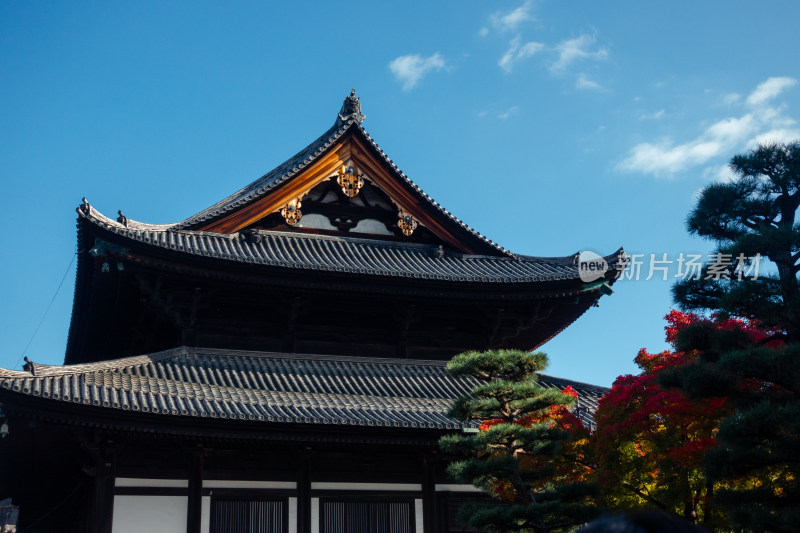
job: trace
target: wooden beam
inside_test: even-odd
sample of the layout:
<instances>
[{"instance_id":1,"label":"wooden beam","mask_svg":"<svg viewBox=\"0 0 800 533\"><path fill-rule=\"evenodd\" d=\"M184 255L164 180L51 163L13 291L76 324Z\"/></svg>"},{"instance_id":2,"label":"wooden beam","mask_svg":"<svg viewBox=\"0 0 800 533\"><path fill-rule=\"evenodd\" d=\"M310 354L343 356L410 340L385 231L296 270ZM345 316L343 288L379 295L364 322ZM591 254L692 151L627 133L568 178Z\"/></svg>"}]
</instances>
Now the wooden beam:
<instances>
[{"instance_id":1,"label":"wooden beam","mask_svg":"<svg viewBox=\"0 0 800 533\"><path fill-rule=\"evenodd\" d=\"M227 234L234 233L283 207L290 201L305 194L318 184L327 179L334 172L347 161L350 155L350 145L341 142L333 147L331 151L316 162L294 179L253 203L199 229L201 231L208 231Z\"/></svg>"},{"instance_id":2,"label":"wooden beam","mask_svg":"<svg viewBox=\"0 0 800 533\"><path fill-rule=\"evenodd\" d=\"M422 500L423 506L423 527L425 533L434 533L437 529L436 519L437 515L437 505L435 489L435 454L428 452L423 455L423 484L422 482L423 496Z\"/></svg>"},{"instance_id":3,"label":"wooden beam","mask_svg":"<svg viewBox=\"0 0 800 533\"><path fill-rule=\"evenodd\" d=\"M187 507L187 533L201 533L202 501L202 489L203 455L200 450L192 450L191 455L191 462L189 470L188 504Z\"/></svg>"},{"instance_id":4,"label":"wooden beam","mask_svg":"<svg viewBox=\"0 0 800 533\"><path fill-rule=\"evenodd\" d=\"M89 529L91 533L111 533L113 518L114 492L115 474L114 443L101 435L97 435L96 442L91 452L95 459L94 472L94 482L91 515L89 519L90 525Z\"/></svg>"},{"instance_id":5,"label":"wooden beam","mask_svg":"<svg viewBox=\"0 0 800 533\"><path fill-rule=\"evenodd\" d=\"M299 459L297 483L297 533L311 533L312 528L311 519L311 472L310 449L307 448L301 451L298 458Z\"/></svg>"}]
</instances>

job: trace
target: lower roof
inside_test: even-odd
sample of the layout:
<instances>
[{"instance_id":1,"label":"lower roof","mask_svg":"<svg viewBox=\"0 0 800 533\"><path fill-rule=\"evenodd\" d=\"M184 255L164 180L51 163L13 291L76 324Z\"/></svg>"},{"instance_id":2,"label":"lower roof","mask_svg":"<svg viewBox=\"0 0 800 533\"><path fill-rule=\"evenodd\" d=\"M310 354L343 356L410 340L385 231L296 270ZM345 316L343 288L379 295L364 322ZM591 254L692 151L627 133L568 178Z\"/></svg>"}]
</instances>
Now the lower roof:
<instances>
[{"instance_id":1,"label":"lower roof","mask_svg":"<svg viewBox=\"0 0 800 533\"><path fill-rule=\"evenodd\" d=\"M55 366L27 363L25 372L0 369L0 389L26 396L42 398L54 402L93 406L114 410L157 414L165 417L200 418L321 425L337 425L441 429L460 429L464 424L445 415L455 398L468 393L478 382L472 379L455 378L446 373L444 361L366 358L255 352L181 347L153 354L86 364ZM579 394L576 412L587 425L591 425L598 399L607 392L605 388L542 375L539 382L546 386L561 389L570 384Z\"/></svg>"}]
</instances>

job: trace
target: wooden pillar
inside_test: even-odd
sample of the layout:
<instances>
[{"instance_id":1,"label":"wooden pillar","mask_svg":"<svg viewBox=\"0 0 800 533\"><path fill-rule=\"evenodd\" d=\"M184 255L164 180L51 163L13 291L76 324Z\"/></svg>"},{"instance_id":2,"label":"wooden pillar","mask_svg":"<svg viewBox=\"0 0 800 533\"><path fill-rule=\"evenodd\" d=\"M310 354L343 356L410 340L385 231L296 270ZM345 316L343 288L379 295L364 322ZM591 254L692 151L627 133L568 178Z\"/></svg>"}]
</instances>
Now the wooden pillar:
<instances>
[{"instance_id":1,"label":"wooden pillar","mask_svg":"<svg viewBox=\"0 0 800 533\"><path fill-rule=\"evenodd\" d=\"M422 500L423 506L423 519L424 533L433 533L437 531L437 503L435 489L435 465L436 455L430 452L423 455L423 477L422 484L423 496Z\"/></svg>"},{"instance_id":2,"label":"wooden pillar","mask_svg":"<svg viewBox=\"0 0 800 533\"><path fill-rule=\"evenodd\" d=\"M203 454L199 449L192 452L189 474L187 517L187 533L201 533L202 501L202 490Z\"/></svg>"},{"instance_id":3,"label":"wooden pillar","mask_svg":"<svg viewBox=\"0 0 800 533\"><path fill-rule=\"evenodd\" d=\"M101 440L92 451L95 460L94 471L94 484L92 498L91 514L89 522L91 533L111 533L112 528L115 480L115 460L112 440L106 441Z\"/></svg>"},{"instance_id":4,"label":"wooden pillar","mask_svg":"<svg viewBox=\"0 0 800 533\"><path fill-rule=\"evenodd\" d=\"M311 459L310 454L311 450L307 448L300 453L299 458L297 485L297 533L311 533L311 482L310 471Z\"/></svg>"},{"instance_id":5,"label":"wooden pillar","mask_svg":"<svg viewBox=\"0 0 800 533\"><path fill-rule=\"evenodd\" d=\"M288 305L288 312L285 335L282 346L282 351L286 353L296 353L297 331L297 325L304 303L303 297L295 296Z\"/></svg>"}]
</instances>

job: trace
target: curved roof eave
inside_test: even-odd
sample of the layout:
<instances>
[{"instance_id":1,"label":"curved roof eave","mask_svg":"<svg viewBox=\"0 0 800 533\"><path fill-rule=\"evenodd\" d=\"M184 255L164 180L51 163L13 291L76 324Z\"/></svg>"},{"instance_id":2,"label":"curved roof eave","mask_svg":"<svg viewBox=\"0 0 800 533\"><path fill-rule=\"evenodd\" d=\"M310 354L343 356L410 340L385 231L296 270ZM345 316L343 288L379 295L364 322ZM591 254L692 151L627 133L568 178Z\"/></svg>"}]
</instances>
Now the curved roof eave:
<instances>
[{"instance_id":1,"label":"curved roof eave","mask_svg":"<svg viewBox=\"0 0 800 533\"><path fill-rule=\"evenodd\" d=\"M495 256L453 253L434 245L403 243L347 237L340 237L265 231L247 234L229 234L177 229L173 226L168 227L123 223L113 220L97 211L87 203L77 210L80 218L90 225L119 236L137 245L192 256L249 264L301 270L335 272L428 280L499 284L519 284L561 281L581 282L575 256L557 257ZM616 267L624 261L624 250L620 250L606 257L610 269L620 270ZM609 281L613 283L618 276L617 272Z\"/></svg>"}]
</instances>

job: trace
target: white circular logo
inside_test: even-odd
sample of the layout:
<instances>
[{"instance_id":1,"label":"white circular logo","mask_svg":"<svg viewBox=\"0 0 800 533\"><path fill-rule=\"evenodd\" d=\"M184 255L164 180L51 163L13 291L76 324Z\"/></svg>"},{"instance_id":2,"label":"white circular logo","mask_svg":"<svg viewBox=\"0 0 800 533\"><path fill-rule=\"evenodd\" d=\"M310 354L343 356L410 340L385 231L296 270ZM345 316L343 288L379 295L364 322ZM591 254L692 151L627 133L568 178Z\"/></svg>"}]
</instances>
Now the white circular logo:
<instances>
[{"instance_id":1,"label":"white circular logo","mask_svg":"<svg viewBox=\"0 0 800 533\"><path fill-rule=\"evenodd\" d=\"M585 282L591 282L602 278L608 270L608 265L605 259L596 253L589 251L581 251L578 256L578 271L580 279Z\"/></svg>"}]
</instances>

